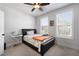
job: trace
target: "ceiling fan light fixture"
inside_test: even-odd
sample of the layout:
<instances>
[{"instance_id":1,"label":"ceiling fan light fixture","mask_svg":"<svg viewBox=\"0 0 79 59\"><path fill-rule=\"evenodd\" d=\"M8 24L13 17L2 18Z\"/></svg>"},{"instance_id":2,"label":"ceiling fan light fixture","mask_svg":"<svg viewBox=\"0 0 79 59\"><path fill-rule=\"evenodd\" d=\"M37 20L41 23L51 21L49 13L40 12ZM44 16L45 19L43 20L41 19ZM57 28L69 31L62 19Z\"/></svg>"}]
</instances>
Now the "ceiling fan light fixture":
<instances>
[{"instance_id":1,"label":"ceiling fan light fixture","mask_svg":"<svg viewBox=\"0 0 79 59\"><path fill-rule=\"evenodd\" d=\"M42 6L46 6L50 4L51 3L25 3L23 4L32 5L33 9L32 7L31 13L32 12L36 9L40 9L38 10L43 11Z\"/></svg>"},{"instance_id":2,"label":"ceiling fan light fixture","mask_svg":"<svg viewBox=\"0 0 79 59\"><path fill-rule=\"evenodd\" d=\"M32 7L36 8L40 8L41 7L37 4Z\"/></svg>"}]
</instances>

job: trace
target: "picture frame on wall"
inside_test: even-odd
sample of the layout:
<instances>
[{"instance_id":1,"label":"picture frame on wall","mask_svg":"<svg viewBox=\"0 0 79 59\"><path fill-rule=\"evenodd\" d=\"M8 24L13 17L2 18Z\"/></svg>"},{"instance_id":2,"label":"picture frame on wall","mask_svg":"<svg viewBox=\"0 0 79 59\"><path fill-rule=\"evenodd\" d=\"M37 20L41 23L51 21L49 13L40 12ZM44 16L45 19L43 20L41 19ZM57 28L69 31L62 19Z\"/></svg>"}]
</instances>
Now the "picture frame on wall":
<instances>
[{"instance_id":1,"label":"picture frame on wall","mask_svg":"<svg viewBox=\"0 0 79 59\"><path fill-rule=\"evenodd\" d=\"M50 20L50 26L54 26L54 20Z\"/></svg>"}]
</instances>

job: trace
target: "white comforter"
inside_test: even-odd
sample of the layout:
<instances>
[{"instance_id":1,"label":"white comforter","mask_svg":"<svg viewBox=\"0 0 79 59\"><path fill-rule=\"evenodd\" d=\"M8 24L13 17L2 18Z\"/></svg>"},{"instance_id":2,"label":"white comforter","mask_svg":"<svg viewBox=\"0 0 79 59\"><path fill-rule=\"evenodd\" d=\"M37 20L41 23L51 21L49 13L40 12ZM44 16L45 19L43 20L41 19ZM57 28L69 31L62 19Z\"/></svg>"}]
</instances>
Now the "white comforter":
<instances>
[{"instance_id":1,"label":"white comforter","mask_svg":"<svg viewBox=\"0 0 79 59\"><path fill-rule=\"evenodd\" d=\"M24 41L25 41L33 45L38 48L39 46L37 41L33 39L32 38L32 37L37 36L42 36L39 34L35 34L33 35L25 35L24 37Z\"/></svg>"},{"instance_id":2,"label":"white comforter","mask_svg":"<svg viewBox=\"0 0 79 59\"><path fill-rule=\"evenodd\" d=\"M43 43L50 39L49 37L49 39L45 39L43 42L32 39L34 36L41 36L41 34L35 34L33 35L25 35L24 37L24 41L28 42L29 43L38 48L39 53L41 48L40 45L41 47L41 43Z\"/></svg>"}]
</instances>

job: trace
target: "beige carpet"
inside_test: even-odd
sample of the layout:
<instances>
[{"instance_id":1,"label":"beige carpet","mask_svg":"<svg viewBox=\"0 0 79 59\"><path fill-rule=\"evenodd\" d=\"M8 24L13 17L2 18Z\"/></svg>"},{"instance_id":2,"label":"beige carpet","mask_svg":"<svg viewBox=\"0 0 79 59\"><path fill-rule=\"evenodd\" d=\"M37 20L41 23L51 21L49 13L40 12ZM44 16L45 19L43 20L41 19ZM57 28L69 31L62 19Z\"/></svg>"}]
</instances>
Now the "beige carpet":
<instances>
[{"instance_id":1,"label":"beige carpet","mask_svg":"<svg viewBox=\"0 0 79 59\"><path fill-rule=\"evenodd\" d=\"M24 44L20 44L14 47L10 47L6 49L4 54L2 55L5 56L40 56L40 54L39 54L35 51L26 45ZM64 47L63 47L56 45L52 47L45 53L44 57L45 56L79 56L79 51L72 49Z\"/></svg>"}]
</instances>

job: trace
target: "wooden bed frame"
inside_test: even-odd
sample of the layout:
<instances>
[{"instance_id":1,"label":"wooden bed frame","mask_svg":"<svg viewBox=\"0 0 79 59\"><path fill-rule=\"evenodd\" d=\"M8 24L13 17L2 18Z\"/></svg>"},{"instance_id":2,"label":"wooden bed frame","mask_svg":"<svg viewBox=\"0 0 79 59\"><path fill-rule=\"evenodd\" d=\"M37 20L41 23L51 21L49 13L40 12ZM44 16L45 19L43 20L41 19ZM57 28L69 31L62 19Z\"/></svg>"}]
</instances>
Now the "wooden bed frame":
<instances>
[{"instance_id":1,"label":"wooden bed frame","mask_svg":"<svg viewBox=\"0 0 79 59\"><path fill-rule=\"evenodd\" d=\"M29 31L34 30L34 33L37 34L37 33L36 29L22 29L22 36L23 34L22 38L22 42L30 47L36 51L40 54L42 55L40 56L43 56L49 48L53 46L55 43L55 38L51 38L54 40L52 40L46 44L44 45L45 44L41 44L41 50L42 51L38 52L38 48L29 43L25 41L24 40L24 35L27 35L27 33L25 32Z\"/></svg>"}]
</instances>

